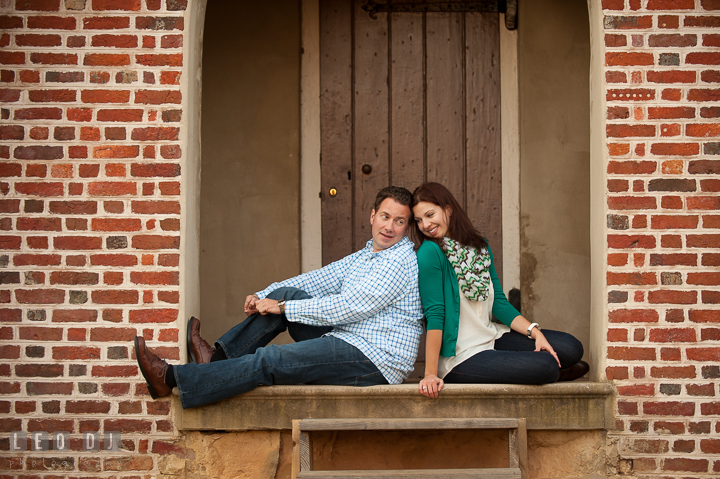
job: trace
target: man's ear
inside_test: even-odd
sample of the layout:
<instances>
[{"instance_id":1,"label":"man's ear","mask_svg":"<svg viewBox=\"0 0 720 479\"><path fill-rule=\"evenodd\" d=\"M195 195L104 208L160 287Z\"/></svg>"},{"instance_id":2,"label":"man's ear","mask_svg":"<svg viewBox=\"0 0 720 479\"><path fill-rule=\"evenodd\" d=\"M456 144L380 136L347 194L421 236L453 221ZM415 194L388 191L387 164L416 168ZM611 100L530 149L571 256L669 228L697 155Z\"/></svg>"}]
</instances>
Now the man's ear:
<instances>
[{"instance_id":1,"label":"man's ear","mask_svg":"<svg viewBox=\"0 0 720 479\"><path fill-rule=\"evenodd\" d=\"M375 209L372 209L371 213L370 222L371 226L373 224L375 215Z\"/></svg>"}]
</instances>

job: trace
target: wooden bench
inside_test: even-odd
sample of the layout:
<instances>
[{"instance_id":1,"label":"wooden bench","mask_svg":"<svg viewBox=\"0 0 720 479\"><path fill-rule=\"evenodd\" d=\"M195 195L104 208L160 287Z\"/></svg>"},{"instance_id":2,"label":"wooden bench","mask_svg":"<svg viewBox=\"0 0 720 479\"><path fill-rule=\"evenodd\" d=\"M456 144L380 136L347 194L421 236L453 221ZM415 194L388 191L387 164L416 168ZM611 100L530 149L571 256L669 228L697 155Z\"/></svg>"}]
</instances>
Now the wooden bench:
<instances>
[{"instance_id":1,"label":"wooden bench","mask_svg":"<svg viewBox=\"0 0 720 479\"><path fill-rule=\"evenodd\" d=\"M474 418L465 419L455 418L440 418L436 419L305 419L292 421L292 438L293 444L292 479L326 478L359 478L382 477L413 478L446 478L450 479L471 478L506 478L527 479L527 439L526 422L524 418L490 418L486 419ZM386 431L409 430L437 430L439 429L509 429L509 468L453 469L374 470L332 471L313 471L311 431L354 431L367 430Z\"/></svg>"}]
</instances>

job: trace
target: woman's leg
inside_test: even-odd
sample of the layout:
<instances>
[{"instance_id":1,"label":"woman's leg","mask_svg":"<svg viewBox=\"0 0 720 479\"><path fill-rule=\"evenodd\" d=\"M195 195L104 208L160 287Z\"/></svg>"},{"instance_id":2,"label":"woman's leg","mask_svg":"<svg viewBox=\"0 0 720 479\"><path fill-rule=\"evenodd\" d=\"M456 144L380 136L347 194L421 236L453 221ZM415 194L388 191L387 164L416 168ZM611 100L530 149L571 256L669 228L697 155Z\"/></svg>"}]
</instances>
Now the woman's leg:
<instances>
[{"instance_id":1,"label":"woman's leg","mask_svg":"<svg viewBox=\"0 0 720 479\"><path fill-rule=\"evenodd\" d=\"M564 332L552 330L542 330L542 332L555 351L561 363L562 368L567 368L572 366L580 361L584 353L583 347L580 341L570 334ZM534 351L535 347L535 341L522 334L512 331L500 337L495 343L495 350L514 351Z\"/></svg>"},{"instance_id":2,"label":"woman's leg","mask_svg":"<svg viewBox=\"0 0 720 479\"><path fill-rule=\"evenodd\" d=\"M468 359L454 368L444 379L447 383L490 383L513 384L545 384L557 381L560 373L556 359L546 351L535 352L535 341L521 334L512 331L505 334L495 342L495 349L481 352ZM557 354L564 368L572 366L582 358L583 351L582 344L570 334L551 330L542 331Z\"/></svg>"}]
</instances>

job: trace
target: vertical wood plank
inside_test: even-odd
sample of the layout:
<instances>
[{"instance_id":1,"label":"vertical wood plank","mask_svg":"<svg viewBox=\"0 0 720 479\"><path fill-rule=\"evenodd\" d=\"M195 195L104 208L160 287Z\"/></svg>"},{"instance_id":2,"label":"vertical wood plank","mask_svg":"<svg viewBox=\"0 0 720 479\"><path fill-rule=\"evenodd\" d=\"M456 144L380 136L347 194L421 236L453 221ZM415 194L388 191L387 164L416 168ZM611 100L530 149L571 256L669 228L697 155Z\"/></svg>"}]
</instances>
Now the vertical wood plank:
<instances>
[{"instance_id":1,"label":"vertical wood plank","mask_svg":"<svg viewBox=\"0 0 720 479\"><path fill-rule=\"evenodd\" d=\"M424 57L423 34L423 19L421 13L395 13L390 15L391 21L391 144L391 181L393 185L406 187L411 191L424 181L424 130L423 124L424 116L424 78L423 65Z\"/></svg>"},{"instance_id":2,"label":"vertical wood plank","mask_svg":"<svg viewBox=\"0 0 720 479\"><path fill-rule=\"evenodd\" d=\"M463 66L462 62L463 50L462 13L426 13L427 85L427 179L445 185L456 197L460 203L464 205L465 191L465 181L464 176L465 158L463 105Z\"/></svg>"},{"instance_id":3,"label":"vertical wood plank","mask_svg":"<svg viewBox=\"0 0 720 479\"><path fill-rule=\"evenodd\" d=\"M341 2L330 0L320 0L320 65L321 73L320 96L322 213L322 261L324 265L350 254L353 250L352 233L352 183L349 177L352 173L352 69L351 65L352 43L352 30L351 26L352 6L349 2ZM335 188L338 192L334 198L329 195L330 188Z\"/></svg>"},{"instance_id":4,"label":"vertical wood plank","mask_svg":"<svg viewBox=\"0 0 720 479\"><path fill-rule=\"evenodd\" d=\"M354 108L354 160L353 164L354 198L354 240L353 251L361 248L371 237L370 213L378 190L389 184L388 171L389 150L388 115L388 13L378 13L374 20L361 8L366 0L355 0L353 4L355 9L354 83L355 87ZM368 174L362 172L363 165L369 165L373 170Z\"/></svg>"},{"instance_id":5,"label":"vertical wood plank","mask_svg":"<svg viewBox=\"0 0 720 479\"><path fill-rule=\"evenodd\" d=\"M300 431L299 426L300 420L292 420L292 451L291 474L291 479L296 479L300 471L300 459L301 455L300 450Z\"/></svg>"},{"instance_id":6,"label":"vertical wood plank","mask_svg":"<svg viewBox=\"0 0 720 479\"><path fill-rule=\"evenodd\" d=\"M521 471L521 479L529 479L529 470L527 450L527 437L526 418L518 418L518 445L519 467Z\"/></svg>"},{"instance_id":7,"label":"vertical wood plank","mask_svg":"<svg viewBox=\"0 0 720 479\"><path fill-rule=\"evenodd\" d=\"M500 108L499 17L498 13L466 13L466 84L467 96L466 100L467 162L467 212L474 225L489 241L494 255L496 272L502 281L502 198Z\"/></svg>"}]
</instances>

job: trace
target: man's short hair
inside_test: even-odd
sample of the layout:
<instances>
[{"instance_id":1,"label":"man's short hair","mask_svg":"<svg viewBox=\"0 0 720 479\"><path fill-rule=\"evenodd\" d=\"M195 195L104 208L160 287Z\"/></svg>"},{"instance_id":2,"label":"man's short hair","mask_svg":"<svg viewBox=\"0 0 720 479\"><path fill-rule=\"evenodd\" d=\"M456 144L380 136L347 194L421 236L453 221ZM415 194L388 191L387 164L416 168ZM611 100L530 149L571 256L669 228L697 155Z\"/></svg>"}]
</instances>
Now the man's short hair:
<instances>
[{"instance_id":1,"label":"man's short hair","mask_svg":"<svg viewBox=\"0 0 720 479\"><path fill-rule=\"evenodd\" d=\"M378 192L374 205L374 210L377 212L380 206L384 200L389 198L402 205L407 206L411 209L412 197L412 193L408 190L406 188L394 186L388 186Z\"/></svg>"}]
</instances>

